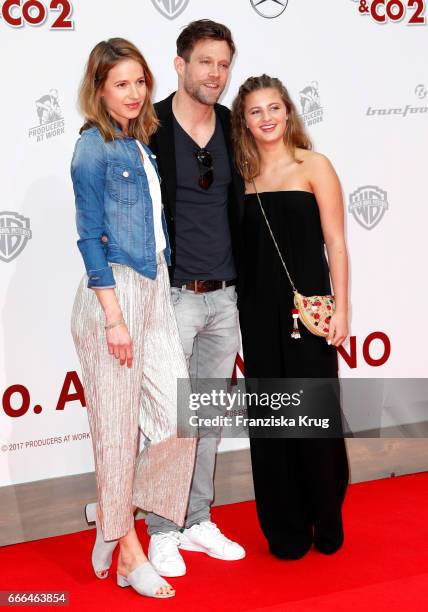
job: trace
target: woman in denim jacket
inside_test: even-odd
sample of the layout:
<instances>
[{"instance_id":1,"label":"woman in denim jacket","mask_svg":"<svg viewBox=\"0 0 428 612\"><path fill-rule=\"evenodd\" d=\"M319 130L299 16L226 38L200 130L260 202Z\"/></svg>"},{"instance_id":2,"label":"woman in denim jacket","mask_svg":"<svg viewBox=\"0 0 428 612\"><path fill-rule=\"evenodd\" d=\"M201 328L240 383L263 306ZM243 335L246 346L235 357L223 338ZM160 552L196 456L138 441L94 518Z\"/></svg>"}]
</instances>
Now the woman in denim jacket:
<instances>
[{"instance_id":1,"label":"woman in denim jacket","mask_svg":"<svg viewBox=\"0 0 428 612\"><path fill-rule=\"evenodd\" d=\"M99 578L107 577L115 545L120 542L117 575L118 586L132 586L141 594L156 597L171 597L176 592L154 570L144 554L134 527L134 510L139 507L183 524L194 463L195 439L177 437L177 378L188 379L188 373L171 302L167 269L170 253L156 164L147 144L158 123L151 100L153 77L145 60L136 47L126 40L115 38L98 44L91 52L80 90L80 105L86 120L72 158L71 171L75 196L78 245L87 271L78 287L72 314L72 333L81 364L94 452L98 505L87 506L87 519L96 522L97 535L92 555L93 568ZM138 455L139 425L150 442L148 448Z\"/></svg>"}]
</instances>

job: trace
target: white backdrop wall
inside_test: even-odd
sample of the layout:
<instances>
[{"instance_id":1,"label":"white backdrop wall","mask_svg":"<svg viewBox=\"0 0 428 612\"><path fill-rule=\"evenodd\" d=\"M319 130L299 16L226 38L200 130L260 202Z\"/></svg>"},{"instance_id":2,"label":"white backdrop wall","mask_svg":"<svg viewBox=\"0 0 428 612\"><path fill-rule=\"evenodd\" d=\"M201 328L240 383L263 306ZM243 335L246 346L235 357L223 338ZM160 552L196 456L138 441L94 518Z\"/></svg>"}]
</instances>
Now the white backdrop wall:
<instances>
[{"instance_id":1,"label":"white backdrop wall","mask_svg":"<svg viewBox=\"0 0 428 612\"><path fill-rule=\"evenodd\" d=\"M315 147L332 159L343 186L351 270L353 361L340 358L342 376L374 378L427 377L426 345L428 339L424 317L417 323L411 312L422 310L428 301L425 247L427 243L428 34L426 25L408 26L414 8L402 20L381 24L358 10L360 3L353 0L290 0L278 18L265 18L258 11L268 13L279 8L272 0L72 0L74 29L51 29L58 12L50 11L41 26L11 27L7 11L0 20L1 57L3 58L1 204L0 206L1 350L0 350L0 486L91 471L94 468L85 408L77 398L58 409L58 400L68 373L80 371L68 324L76 288L85 269L76 245L74 203L68 166L82 120L76 108L76 93L89 52L98 41L114 36L129 38L143 50L157 80L155 101L175 90L175 41L182 26L201 17L223 22L232 29L238 51L223 104L230 105L239 86L249 76L265 72L282 78L308 125ZM247 440L223 440L221 450L247 446ZM390 341L390 357L376 362ZM384 333L383 339L365 339L374 332ZM10 10L13 18L19 19L19 5ZM67 388L70 394L77 391L73 382ZM355 214L349 210L352 202L358 204ZM30 397L19 412L26 391Z\"/></svg>"}]
</instances>

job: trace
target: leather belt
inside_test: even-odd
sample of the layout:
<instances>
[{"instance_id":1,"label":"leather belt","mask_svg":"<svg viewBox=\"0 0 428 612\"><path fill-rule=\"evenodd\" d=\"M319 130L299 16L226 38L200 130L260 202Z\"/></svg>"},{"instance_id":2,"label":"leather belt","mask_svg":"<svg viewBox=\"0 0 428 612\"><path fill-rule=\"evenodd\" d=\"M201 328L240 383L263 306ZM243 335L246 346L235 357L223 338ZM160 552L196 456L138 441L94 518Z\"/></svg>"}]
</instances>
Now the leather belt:
<instances>
[{"instance_id":1,"label":"leather belt","mask_svg":"<svg viewBox=\"0 0 428 612\"><path fill-rule=\"evenodd\" d=\"M184 288L188 290L193 291L196 293L202 293L214 291L228 287L236 284L236 279L226 281L216 280L203 280L181 281L174 280L171 284L171 286L180 288Z\"/></svg>"}]
</instances>

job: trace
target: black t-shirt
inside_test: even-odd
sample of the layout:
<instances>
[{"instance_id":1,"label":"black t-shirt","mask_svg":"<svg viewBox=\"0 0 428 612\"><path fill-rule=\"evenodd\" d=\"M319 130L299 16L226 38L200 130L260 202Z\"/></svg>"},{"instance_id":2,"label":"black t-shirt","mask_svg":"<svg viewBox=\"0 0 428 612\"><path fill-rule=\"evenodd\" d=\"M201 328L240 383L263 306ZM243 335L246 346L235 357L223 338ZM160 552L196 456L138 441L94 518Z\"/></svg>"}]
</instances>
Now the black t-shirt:
<instances>
[{"instance_id":1,"label":"black t-shirt","mask_svg":"<svg viewBox=\"0 0 428 612\"><path fill-rule=\"evenodd\" d=\"M232 178L229 158L222 128L220 122L216 120L215 132L205 147L210 153L213 160L213 182L207 190L203 189L199 186L200 168L194 152L201 149L174 118L174 128L177 180L176 203L176 262L174 280L230 280L236 277L236 272L232 252L228 213L228 191Z\"/></svg>"}]
</instances>

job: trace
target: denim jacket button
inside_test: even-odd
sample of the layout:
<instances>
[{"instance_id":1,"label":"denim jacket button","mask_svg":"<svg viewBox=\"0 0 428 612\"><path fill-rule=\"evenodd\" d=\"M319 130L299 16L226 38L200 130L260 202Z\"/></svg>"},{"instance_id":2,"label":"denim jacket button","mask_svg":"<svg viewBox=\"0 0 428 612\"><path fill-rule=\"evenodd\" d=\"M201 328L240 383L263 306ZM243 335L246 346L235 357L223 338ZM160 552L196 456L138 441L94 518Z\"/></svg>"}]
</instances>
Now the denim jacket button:
<instances>
[{"instance_id":1,"label":"denim jacket button","mask_svg":"<svg viewBox=\"0 0 428 612\"><path fill-rule=\"evenodd\" d=\"M127 171L125 171L122 173L123 177L128 178L129 176L129 172Z\"/></svg>"}]
</instances>

